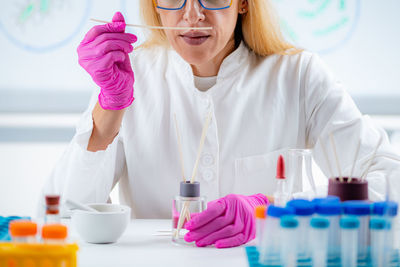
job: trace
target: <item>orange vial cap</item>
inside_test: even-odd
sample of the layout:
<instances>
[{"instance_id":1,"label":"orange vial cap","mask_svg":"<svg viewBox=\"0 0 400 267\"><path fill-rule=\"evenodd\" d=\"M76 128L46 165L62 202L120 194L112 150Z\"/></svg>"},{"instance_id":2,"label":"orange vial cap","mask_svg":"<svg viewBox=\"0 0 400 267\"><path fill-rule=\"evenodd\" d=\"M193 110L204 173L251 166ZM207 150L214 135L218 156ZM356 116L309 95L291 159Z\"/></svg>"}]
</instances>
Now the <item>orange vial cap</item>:
<instances>
[{"instance_id":1,"label":"orange vial cap","mask_svg":"<svg viewBox=\"0 0 400 267\"><path fill-rule=\"evenodd\" d=\"M68 231L66 226L62 224L47 224L42 227L42 238L45 239L65 239L67 236Z\"/></svg>"},{"instance_id":2,"label":"orange vial cap","mask_svg":"<svg viewBox=\"0 0 400 267\"><path fill-rule=\"evenodd\" d=\"M264 205L260 205L255 208L255 214L256 218L262 219L266 218L266 208L268 208Z\"/></svg>"},{"instance_id":3,"label":"orange vial cap","mask_svg":"<svg viewBox=\"0 0 400 267\"><path fill-rule=\"evenodd\" d=\"M37 224L31 221L23 220L17 220L10 222L9 227L10 231L10 235L14 237L21 237L32 236L37 234Z\"/></svg>"}]
</instances>

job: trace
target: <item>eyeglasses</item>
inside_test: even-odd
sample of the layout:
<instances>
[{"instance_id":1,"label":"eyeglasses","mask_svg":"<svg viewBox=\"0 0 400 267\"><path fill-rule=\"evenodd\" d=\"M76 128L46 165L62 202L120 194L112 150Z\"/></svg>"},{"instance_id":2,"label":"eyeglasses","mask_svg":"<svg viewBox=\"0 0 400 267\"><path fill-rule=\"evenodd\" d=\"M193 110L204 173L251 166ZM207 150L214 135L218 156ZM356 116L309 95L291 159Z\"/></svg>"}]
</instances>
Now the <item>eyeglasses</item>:
<instances>
[{"instance_id":1,"label":"eyeglasses","mask_svg":"<svg viewBox=\"0 0 400 267\"><path fill-rule=\"evenodd\" d=\"M229 8L231 5L233 0L198 0L203 9L210 10L219 10ZM185 5L187 1L188 0L153 0L154 3L157 8L167 10L178 10L182 9Z\"/></svg>"}]
</instances>

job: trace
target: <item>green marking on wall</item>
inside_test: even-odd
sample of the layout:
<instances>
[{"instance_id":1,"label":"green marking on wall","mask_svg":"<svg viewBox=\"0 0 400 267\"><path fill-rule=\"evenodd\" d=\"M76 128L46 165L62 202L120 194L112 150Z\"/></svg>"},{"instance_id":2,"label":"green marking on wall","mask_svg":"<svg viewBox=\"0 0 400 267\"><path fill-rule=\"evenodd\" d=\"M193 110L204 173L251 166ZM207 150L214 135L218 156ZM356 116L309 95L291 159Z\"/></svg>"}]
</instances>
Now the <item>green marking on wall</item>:
<instances>
[{"instance_id":1,"label":"green marking on wall","mask_svg":"<svg viewBox=\"0 0 400 267\"><path fill-rule=\"evenodd\" d=\"M48 0L41 0L40 3L40 11L43 12L47 12L49 8L50 1Z\"/></svg>"},{"instance_id":2,"label":"green marking on wall","mask_svg":"<svg viewBox=\"0 0 400 267\"><path fill-rule=\"evenodd\" d=\"M339 8L340 10L344 10L345 8L345 0L340 0L340 4Z\"/></svg>"},{"instance_id":3,"label":"green marking on wall","mask_svg":"<svg viewBox=\"0 0 400 267\"><path fill-rule=\"evenodd\" d=\"M34 4L30 3L32 4L30 4L25 8L20 16L20 18L19 18L21 22L24 22L29 19L29 18L32 14L34 9Z\"/></svg>"},{"instance_id":4,"label":"green marking on wall","mask_svg":"<svg viewBox=\"0 0 400 267\"><path fill-rule=\"evenodd\" d=\"M298 40L298 37L294 30L291 28L285 20L281 19L280 21L280 25L283 31L287 33L290 39L294 41Z\"/></svg>"},{"instance_id":5,"label":"green marking on wall","mask_svg":"<svg viewBox=\"0 0 400 267\"><path fill-rule=\"evenodd\" d=\"M334 31L338 30L343 27L345 26L345 25L349 20L349 18L348 17L344 17L338 22L326 28L319 30L314 31L313 34L316 36L322 36L330 33Z\"/></svg>"},{"instance_id":6,"label":"green marking on wall","mask_svg":"<svg viewBox=\"0 0 400 267\"><path fill-rule=\"evenodd\" d=\"M313 11L305 11L303 10L298 12L298 15L305 18L314 18L324 11L328 6L331 2L331 0L325 0Z\"/></svg>"}]
</instances>

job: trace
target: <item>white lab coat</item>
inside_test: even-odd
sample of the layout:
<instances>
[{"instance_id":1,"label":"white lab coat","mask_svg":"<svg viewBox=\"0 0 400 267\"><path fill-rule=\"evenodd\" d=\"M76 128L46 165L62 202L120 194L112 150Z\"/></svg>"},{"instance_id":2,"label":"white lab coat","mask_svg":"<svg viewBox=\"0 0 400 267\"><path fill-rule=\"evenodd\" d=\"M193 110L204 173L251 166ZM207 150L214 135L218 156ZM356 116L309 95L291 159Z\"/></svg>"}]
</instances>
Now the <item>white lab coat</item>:
<instances>
[{"instance_id":1,"label":"white lab coat","mask_svg":"<svg viewBox=\"0 0 400 267\"><path fill-rule=\"evenodd\" d=\"M212 118L207 134L196 178L201 184L201 192L209 201L231 193L248 194L262 193L272 195L275 188L276 161L279 154L286 148L313 148L315 160L328 176L328 169L317 138L323 139L330 153L328 134L334 132L343 173L349 174L358 138L363 141L356 170L356 176L364 169L380 136L384 138L367 178L370 187L369 194L372 200L383 199L385 192L385 173L400 169L399 157L391 150L385 131L374 126L368 116L362 116L343 86L330 72L317 56L309 52L302 52L296 55L273 55L266 57L256 56L243 43L224 60L219 71L216 85L204 93L194 87L192 68L174 51L159 47L150 49L139 49L132 52L131 59L135 77L134 92L135 100L125 113L119 133L105 151L91 152L86 150L93 125L91 112L97 100L98 92L94 92L89 105L76 128L76 134L53 171L45 187L44 192L60 193L64 198L69 198L86 203L95 202L106 202L114 185L119 182L121 202L132 206L133 218L170 218L172 199L179 191L179 183L182 179L175 127L173 117L175 112L181 132L186 177L190 178L195 160L203 125L207 115L211 110ZM398 182L394 178L392 196L397 198ZM301 181L294 188L302 192ZM334 169L334 159L331 155L331 164Z\"/></svg>"}]
</instances>

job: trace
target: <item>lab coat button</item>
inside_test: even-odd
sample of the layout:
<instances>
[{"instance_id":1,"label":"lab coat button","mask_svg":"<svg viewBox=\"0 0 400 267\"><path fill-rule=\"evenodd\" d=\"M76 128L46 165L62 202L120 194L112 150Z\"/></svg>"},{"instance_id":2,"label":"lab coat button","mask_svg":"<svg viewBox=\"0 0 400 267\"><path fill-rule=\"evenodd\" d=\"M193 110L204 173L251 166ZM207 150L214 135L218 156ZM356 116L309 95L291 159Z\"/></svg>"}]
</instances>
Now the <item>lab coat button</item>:
<instances>
[{"instance_id":1,"label":"lab coat button","mask_svg":"<svg viewBox=\"0 0 400 267\"><path fill-rule=\"evenodd\" d=\"M208 98L204 98L202 101L205 107L209 107L210 103L210 100Z\"/></svg>"},{"instance_id":2,"label":"lab coat button","mask_svg":"<svg viewBox=\"0 0 400 267\"><path fill-rule=\"evenodd\" d=\"M202 164L205 166L209 166L213 165L214 161L214 157L210 154L204 154L202 157Z\"/></svg>"},{"instance_id":3,"label":"lab coat button","mask_svg":"<svg viewBox=\"0 0 400 267\"><path fill-rule=\"evenodd\" d=\"M208 169L205 169L202 174L203 179L206 181L210 181L212 180L214 175L213 174L212 170Z\"/></svg>"}]
</instances>

